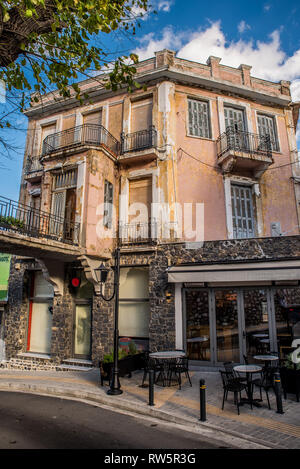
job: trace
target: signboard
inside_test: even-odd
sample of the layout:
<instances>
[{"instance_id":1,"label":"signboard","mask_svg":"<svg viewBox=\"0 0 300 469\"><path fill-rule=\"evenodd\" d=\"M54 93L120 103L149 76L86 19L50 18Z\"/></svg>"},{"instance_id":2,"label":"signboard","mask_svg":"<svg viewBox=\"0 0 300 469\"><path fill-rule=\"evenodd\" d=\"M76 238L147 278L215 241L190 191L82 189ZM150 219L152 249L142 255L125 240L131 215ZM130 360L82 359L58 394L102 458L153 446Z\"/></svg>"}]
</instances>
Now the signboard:
<instances>
[{"instance_id":1,"label":"signboard","mask_svg":"<svg viewBox=\"0 0 300 469\"><path fill-rule=\"evenodd\" d=\"M0 254L0 301L7 301L8 283L10 268L10 264L11 256L7 254Z\"/></svg>"}]
</instances>

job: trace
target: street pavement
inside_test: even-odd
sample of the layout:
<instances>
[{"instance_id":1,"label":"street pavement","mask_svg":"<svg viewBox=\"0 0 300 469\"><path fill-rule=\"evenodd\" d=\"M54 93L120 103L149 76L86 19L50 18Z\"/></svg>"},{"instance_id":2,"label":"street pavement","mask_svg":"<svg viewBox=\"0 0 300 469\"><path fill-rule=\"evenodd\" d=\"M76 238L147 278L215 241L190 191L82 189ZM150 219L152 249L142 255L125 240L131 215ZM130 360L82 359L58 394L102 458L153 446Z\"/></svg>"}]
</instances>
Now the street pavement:
<instances>
[{"instance_id":1,"label":"street pavement","mask_svg":"<svg viewBox=\"0 0 300 469\"><path fill-rule=\"evenodd\" d=\"M143 372L134 372L131 378L120 378L123 393L119 396L107 396L108 385L100 386L99 371L95 369L87 371L21 371L12 369L0 368L0 391L13 391L30 393L74 399L130 415L140 415L180 425L190 431L218 441L222 444L245 449L300 449L300 403L297 403L294 395L288 395L288 399L283 401L283 415L276 412L276 399L274 394L270 391L271 410L268 409L266 398L263 392L263 401L260 408L254 407L252 411L249 405L241 406L239 416L233 401L233 396L230 392L225 404L224 410L221 409L223 392L220 375L217 371L209 372L196 370L190 372L192 383L192 388L185 378L179 391L178 386L164 387L154 385L154 406L149 406L149 389L141 387ZM204 379L206 386L206 422L200 422L199 383L200 379Z\"/></svg>"}]
</instances>

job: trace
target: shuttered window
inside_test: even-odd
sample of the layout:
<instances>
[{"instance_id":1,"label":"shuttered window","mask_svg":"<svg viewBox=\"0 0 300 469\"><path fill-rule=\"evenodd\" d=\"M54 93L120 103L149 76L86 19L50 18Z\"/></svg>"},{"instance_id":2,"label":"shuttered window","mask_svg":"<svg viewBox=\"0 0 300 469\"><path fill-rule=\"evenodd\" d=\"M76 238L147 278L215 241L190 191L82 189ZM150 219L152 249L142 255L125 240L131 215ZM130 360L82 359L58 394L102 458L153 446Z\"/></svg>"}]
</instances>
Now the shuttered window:
<instances>
[{"instance_id":1,"label":"shuttered window","mask_svg":"<svg viewBox=\"0 0 300 469\"><path fill-rule=\"evenodd\" d=\"M211 138L210 122L209 113L209 106L208 102L188 99L188 125L189 135L207 138Z\"/></svg>"},{"instance_id":2,"label":"shuttered window","mask_svg":"<svg viewBox=\"0 0 300 469\"><path fill-rule=\"evenodd\" d=\"M74 169L63 172L61 172L54 174L53 181L53 190L62 189L64 189L76 187L77 183L77 169Z\"/></svg>"},{"instance_id":3,"label":"shuttered window","mask_svg":"<svg viewBox=\"0 0 300 469\"><path fill-rule=\"evenodd\" d=\"M235 130L245 131L245 127L244 112L241 110L229 107L225 106L224 108L225 126L226 130L229 126Z\"/></svg>"},{"instance_id":4,"label":"shuttered window","mask_svg":"<svg viewBox=\"0 0 300 469\"><path fill-rule=\"evenodd\" d=\"M110 228L112 227L113 207L113 185L109 181L105 180L104 195L104 210L103 223L105 227Z\"/></svg>"},{"instance_id":5,"label":"shuttered window","mask_svg":"<svg viewBox=\"0 0 300 469\"><path fill-rule=\"evenodd\" d=\"M258 115L257 118L258 128L258 132L260 136L269 136L270 138L271 147L272 151L279 151L279 147L276 130L275 127L275 123L274 118L269 116L263 115Z\"/></svg>"},{"instance_id":6,"label":"shuttered window","mask_svg":"<svg viewBox=\"0 0 300 469\"><path fill-rule=\"evenodd\" d=\"M252 191L251 187L244 186L238 185L231 185L232 218L233 224L233 235L235 239L242 238L250 238L255 236L254 219L254 215L252 195Z\"/></svg>"},{"instance_id":7,"label":"shuttered window","mask_svg":"<svg viewBox=\"0 0 300 469\"><path fill-rule=\"evenodd\" d=\"M132 133L145 130L149 130L149 129L152 124L152 106L153 108L152 98L142 100L138 101L131 104L131 131Z\"/></svg>"}]
</instances>

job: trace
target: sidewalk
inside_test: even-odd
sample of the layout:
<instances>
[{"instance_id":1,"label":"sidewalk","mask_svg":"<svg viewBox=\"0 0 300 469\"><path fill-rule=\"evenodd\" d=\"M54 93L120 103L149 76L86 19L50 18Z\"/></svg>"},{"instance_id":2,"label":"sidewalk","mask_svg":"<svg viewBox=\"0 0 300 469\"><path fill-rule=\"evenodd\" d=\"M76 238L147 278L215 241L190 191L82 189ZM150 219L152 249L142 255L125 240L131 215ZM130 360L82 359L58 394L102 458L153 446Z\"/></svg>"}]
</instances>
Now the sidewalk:
<instances>
[{"instance_id":1,"label":"sidewalk","mask_svg":"<svg viewBox=\"0 0 300 469\"><path fill-rule=\"evenodd\" d=\"M268 409L264 392L262 407L251 410L247 404L241 407L239 416L233 402L233 398L230 394L222 412L221 408L223 392L219 372L191 371L192 387L184 380L180 391L177 386L163 388L155 385L154 397L155 407L148 406L148 388L141 388L142 372L135 372L131 378L121 378L122 396L108 396L106 392L109 386L99 387L99 370L92 370L79 372L69 371L23 371L0 368L0 391L12 391L27 392L80 400L93 404L103 405L113 408L117 411L143 415L182 425L189 431L195 431L204 435L220 441L220 446L225 444L243 448L278 448L276 449L300 448L300 403L297 403L294 395L289 395L287 401L283 400L283 406L284 414L276 414L276 400L274 394L270 391L270 401L272 410ZM199 395L199 379L205 379L206 385L207 419L205 423L199 421L200 412Z\"/></svg>"}]
</instances>

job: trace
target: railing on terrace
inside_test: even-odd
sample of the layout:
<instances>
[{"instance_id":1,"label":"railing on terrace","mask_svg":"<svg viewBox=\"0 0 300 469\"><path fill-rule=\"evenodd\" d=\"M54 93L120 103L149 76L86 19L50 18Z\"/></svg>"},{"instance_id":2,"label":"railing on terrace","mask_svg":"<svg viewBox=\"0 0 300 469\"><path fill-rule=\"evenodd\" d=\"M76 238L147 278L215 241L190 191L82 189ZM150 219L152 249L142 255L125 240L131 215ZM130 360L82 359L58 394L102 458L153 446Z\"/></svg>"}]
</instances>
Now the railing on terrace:
<instances>
[{"instance_id":1,"label":"railing on terrace","mask_svg":"<svg viewBox=\"0 0 300 469\"><path fill-rule=\"evenodd\" d=\"M121 135L121 155L128 152L139 151L150 148L155 148L157 145L157 132L154 126L150 126L150 128L148 129L127 134L123 133Z\"/></svg>"},{"instance_id":2,"label":"railing on terrace","mask_svg":"<svg viewBox=\"0 0 300 469\"><path fill-rule=\"evenodd\" d=\"M43 169L43 167L38 158L34 158L28 157L25 168L25 174L28 175L28 174L36 172L44 170Z\"/></svg>"},{"instance_id":3,"label":"railing on terrace","mask_svg":"<svg viewBox=\"0 0 300 469\"><path fill-rule=\"evenodd\" d=\"M272 160L272 149L276 142L271 142L270 135L263 136L247 132L248 131L239 130L233 127L228 127L224 133L220 135L217 141L217 155L219 159L223 155L229 151L235 151L248 153L250 157L254 157L258 155L271 158Z\"/></svg>"},{"instance_id":4,"label":"railing on terrace","mask_svg":"<svg viewBox=\"0 0 300 469\"><path fill-rule=\"evenodd\" d=\"M159 240L170 241L168 242L174 241L178 239L177 234L177 230L178 226L177 223L169 222L161 223L157 221L148 221L150 222L119 223L119 239L121 245L144 244L154 244Z\"/></svg>"},{"instance_id":5,"label":"railing on terrace","mask_svg":"<svg viewBox=\"0 0 300 469\"><path fill-rule=\"evenodd\" d=\"M34 237L53 239L65 243L77 245L79 244L80 223L76 223L33 208L29 206L13 201L4 197L0 196L0 231L10 231Z\"/></svg>"},{"instance_id":6,"label":"railing on terrace","mask_svg":"<svg viewBox=\"0 0 300 469\"><path fill-rule=\"evenodd\" d=\"M120 142L106 129L102 125L94 124L84 124L63 131L48 135L43 141L42 156L45 156L62 149L66 149L85 144L99 146L105 146L117 156L120 154Z\"/></svg>"}]
</instances>

